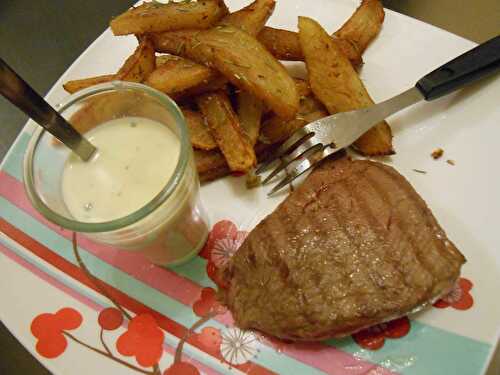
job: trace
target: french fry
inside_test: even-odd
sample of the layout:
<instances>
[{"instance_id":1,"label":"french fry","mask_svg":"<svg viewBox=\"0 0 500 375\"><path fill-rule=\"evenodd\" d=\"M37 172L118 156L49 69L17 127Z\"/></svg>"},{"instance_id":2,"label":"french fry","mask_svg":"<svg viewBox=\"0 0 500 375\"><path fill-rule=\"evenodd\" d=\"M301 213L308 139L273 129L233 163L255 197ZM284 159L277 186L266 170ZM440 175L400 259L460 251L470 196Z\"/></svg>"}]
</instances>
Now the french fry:
<instances>
[{"instance_id":1,"label":"french fry","mask_svg":"<svg viewBox=\"0 0 500 375\"><path fill-rule=\"evenodd\" d=\"M253 3L235 12L231 13L222 19L219 25L231 25L240 29L254 36L260 32L273 12L275 7L275 0L255 0Z\"/></svg>"},{"instance_id":2,"label":"french fry","mask_svg":"<svg viewBox=\"0 0 500 375\"><path fill-rule=\"evenodd\" d=\"M264 108L262 102L249 93L244 91L239 91L237 94L237 112L241 127L247 136L252 146L254 146L258 139L260 130L262 113Z\"/></svg>"},{"instance_id":3,"label":"french fry","mask_svg":"<svg viewBox=\"0 0 500 375\"><path fill-rule=\"evenodd\" d=\"M214 67L219 71L233 84L239 88L249 92L261 100L272 110L284 118L293 118L298 109L299 103L299 97L293 80L283 66L253 37L237 28L230 26L219 26L206 31L187 31L171 32L151 35L155 48L159 52L172 53L186 57L210 67Z\"/></svg>"},{"instance_id":4,"label":"french fry","mask_svg":"<svg viewBox=\"0 0 500 375\"><path fill-rule=\"evenodd\" d=\"M186 29L205 29L210 27L223 18L228 12L227 8L222 0L205 0L203 1L195 1L171 2L164 4L153 2L145 2L139 6L128 10L110 21L110 26L114 35L141 34L151 32L159 32Z\"/></svg>"},{"instance_id":5,"label":"french fry","mask_svg":"<svg viewBox=\"0 0 500 375\"><path fill-rule=\"evenodd\" d=\"M197 99L198 106L205 117L212 134L232 171L245 172L249 171L256 163L256 158L254 150L248 139L241 128L237 117L233 110L226 94L219 91L219 92L204 94Z\"/></svg>"},{"instance_id":6,"label":"french fry","mask_svg":"<svg viewBox=\"0 0 500 375\"><path fill-rule=\"evenodd\" d=\"M63 88L69 93L71 94L86 88L93 86L97 84L109 82L115 80L115 74L107 74L109 75L104 75L87 78L69 81L63 84Z\"/></svg>"},{"instance_id":7,"label":"french fry","mask_svg":"<svg viewBox=\"0 0 500 375\"><path fill-rule=\"evenodd\" d=\"M335 34L339 38L350 41L355 45L358 51L362 54L373 39L377 36L381 29L385 14L383 6L380 0L363 0L361 4L353 14Z\"/></svg>"},{"instance_id":8,"label":"french fry","mask_svg":"<svg viewBox=\"0 0 500 375\"><path fill-rule=\"evenodd\" d=\"M105 75L70 81L63 84L63 88L69 93L73 93L88 87L101 83L109 82L115 80L119 80L135 82L141 82L155 70L156 63L155 52L152 44L149 38L142 38L138 46L131 56L129 56L118 72L115 74Z\"/></svg>"},{"instance_id":9,"label":"french fry","mask_svg":"<svg viewBox=\"0 0 500 375\"><path fill-rule=\"evenodd\" d=\"M162 63L149 75L145 81L146 84L169 95L173 95L191 88L208 82L218 76L217 72L202 65L196 63L189 60L174 56L169 56L168 58L164 58Z\"/></svg>"},{"instance_id":10,"label":"french fry","mask_svg":"<svg viewBox=\"0 0 500 375\"><path fill-rule=\"evenodd\" d=\"M217 144L210 131L207 124L205 124L203 116L199 113L188 109L182 109L183 114L185 118L188 129L191 143L195 148L204 150L209 151L217 148Z\"/></svg>"},{"instance_id":11,"label":"french fry","mask_svg":"<svg viewBox=\"0 0 500 375\"><path fill-rule=\"evenodd\" d=\"M311 88L315 95L326 107L330 114L358 109L372 105L373 102L362 82L349 61L322 27L314 20L304 17L299 17L299 35L301 44L305 57ZM394 153L392 145L392 135L390 127L386 122L382 121L362 136L354 145L363 155L388 155Z\"/></svg>"},{"instance_id":12,"label":"french fry","mask_svg":"<svg viewBox=\"0 0 500 375\"><path fill-rule=\"evenodd\" d=\"M265 26L258 35L258 39L278 60L301 61L305 60L300 43L298 33L287 30L273 28ZM355 44L349 40L345 40L340 38L334 38L335 42L342 51L348 58L354 66L359 66L362 62L361 54L357 49Z\"/></svg>"}]
</instances>

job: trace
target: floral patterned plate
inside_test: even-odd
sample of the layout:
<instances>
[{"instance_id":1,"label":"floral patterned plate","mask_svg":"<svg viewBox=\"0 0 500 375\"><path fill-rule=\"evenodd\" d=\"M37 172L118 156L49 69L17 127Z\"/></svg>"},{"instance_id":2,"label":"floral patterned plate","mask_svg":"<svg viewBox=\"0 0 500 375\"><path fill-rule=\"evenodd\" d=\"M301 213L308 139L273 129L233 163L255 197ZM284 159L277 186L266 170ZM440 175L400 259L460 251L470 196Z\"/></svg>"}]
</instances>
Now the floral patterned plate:
<instances>
[{"instance_id":1,"label":"floral patterned plate","mask_svg":"<svg viewBox=\"0 0 500 375\"><path fill-rule=\"evenodd\" d=\"M54 374L87 374L91 373L184 375L211 374L411 374L479 374L484 371L497 342L500 323L500 305L498 301L500 258L497 247L500 177L494 166L489 165L500 146L500 106L500 78L494 78L432 103L417 105L390 119L395 135L396 156L386 160L407 177L428 203L447 232L468 259L461 277L452 293L421 313L376 326L347 338L311 344L299 344L280 341L239 329L233 325L231 315L214 299L218 281L214 272L231 257L250 230L284 198L285 194L268 200L265 188L246 190L244 178L230 177L202 186L201 195L212 221L212 230L203 252L190 263L170 269L154 266L136 254L123 253L78 237L78 247L73 247L72 234L47 222L35 211L26 198L22 184L22 160L33 126L28 124L9 153L0 170L0 295L2 302L0 317L19 340ZM407 88L431 69L472 47L473 43L412 19L388 11L382 32L367 51L361 75L375 100L385 99ZM48 100L54 104L66 96L60 83L68 79L107 73L116 70L135 45L134 37L114 38L108 30L76 61L49 93ZM301 0L280 1L269 24L296 30L297 15L312 16L333 32L352 12L358 4L348 0ZM444 157L434 161L429 155L437 146L445 149ZM230 8L237 9L247 2L237 0L228 1ZM294 63L296 73L305 70L301 64Z\"/></svg>"}]
</instances>

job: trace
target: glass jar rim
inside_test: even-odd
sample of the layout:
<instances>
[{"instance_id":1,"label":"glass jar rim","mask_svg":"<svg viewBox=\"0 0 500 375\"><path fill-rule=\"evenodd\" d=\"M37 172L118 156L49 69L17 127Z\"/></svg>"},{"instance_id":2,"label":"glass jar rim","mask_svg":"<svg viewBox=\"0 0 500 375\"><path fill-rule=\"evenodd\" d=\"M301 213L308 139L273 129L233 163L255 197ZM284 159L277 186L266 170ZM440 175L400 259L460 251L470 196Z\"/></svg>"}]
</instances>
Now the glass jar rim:
<instances>
[{"instance_id":1,"label":"glass jar rim","mask_svg":"<svg viewBox=\"0 0 500 375\"><path fill-rule=\"evenodd\" d=\"M99 84L79 91L71 95L55 107L62 113L71 106L80 101L93 95L110 91L127 90L140 91L153 97L169 109L179 127L180 151L177 163L174 172L160 192L142 207L125 216L110 221L93 223L73 220L63 216L51 209L38 195L35 188L33 171L34 163L33 159L38 145L43 136L48 132L39 126L33 134L28 145L23 164L23 175L25 188L29 199L36 209L48 220L64 228L78 232L93 233L114 231L130 225L144 218L155 210L171 196L180 182L187 168L190 150L190 144L186 122L181 110L173 100L165 94L151 87L138 83L119 81Z\"/></svg>"}]
</instances>

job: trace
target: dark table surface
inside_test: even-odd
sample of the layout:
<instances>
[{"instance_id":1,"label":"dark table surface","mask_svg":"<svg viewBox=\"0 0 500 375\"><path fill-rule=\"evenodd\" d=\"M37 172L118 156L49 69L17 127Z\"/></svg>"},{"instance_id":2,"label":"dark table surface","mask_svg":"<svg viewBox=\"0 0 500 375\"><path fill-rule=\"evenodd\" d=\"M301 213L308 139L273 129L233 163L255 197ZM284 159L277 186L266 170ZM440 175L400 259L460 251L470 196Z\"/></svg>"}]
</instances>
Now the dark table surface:
<instances>
[{"instance_id":1,"label":"dark table surface","mask_svg":"<svg viewBox=\"0 0 500 375\"><path fill-rule=\"evenodd\" d=\"M106 27L111 16L118 14L136 1L130 0L94 0L78 1L56 0L40 0L35 2L26 0L0 0L0 56L40 93L44 95L69 66ZM474 1L458 0L384 0L384 5L389 8L422 20L479 43L497 35L500 31L500 0L478 0ZM0 374L50 374L17 341L0 322ZM28 118L10 105L4 98L0 96L0 161ZM498 370L492 369L490 374L498 374Z\"/></svg>"}]
</instances>

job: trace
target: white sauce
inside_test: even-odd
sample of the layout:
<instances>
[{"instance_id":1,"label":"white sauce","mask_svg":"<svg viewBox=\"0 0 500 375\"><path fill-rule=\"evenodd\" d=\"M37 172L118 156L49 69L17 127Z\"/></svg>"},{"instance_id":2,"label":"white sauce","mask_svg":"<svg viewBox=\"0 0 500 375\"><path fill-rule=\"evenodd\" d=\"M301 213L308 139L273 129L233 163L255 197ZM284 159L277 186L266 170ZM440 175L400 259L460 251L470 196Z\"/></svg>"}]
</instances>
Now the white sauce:
<instances>
[{"instance_id":1,"label":"white sauce","mask_svg":"<svg viewBox=\"0 0 500 375\"><path fill-rule=\"evenodd\" d=\"M63 198L69 211L77 220L87 222L104 222L123 217L141 208L162 190L174 172L180 154L180 141L170 129L160 123L144 118L128 117L107 122L91 130L85 134L89 141L97 147L98 151L89 162L82 162L80 158L73 154L67 160L63 171L62 184Z\"/></svg>"}]
</instances>

